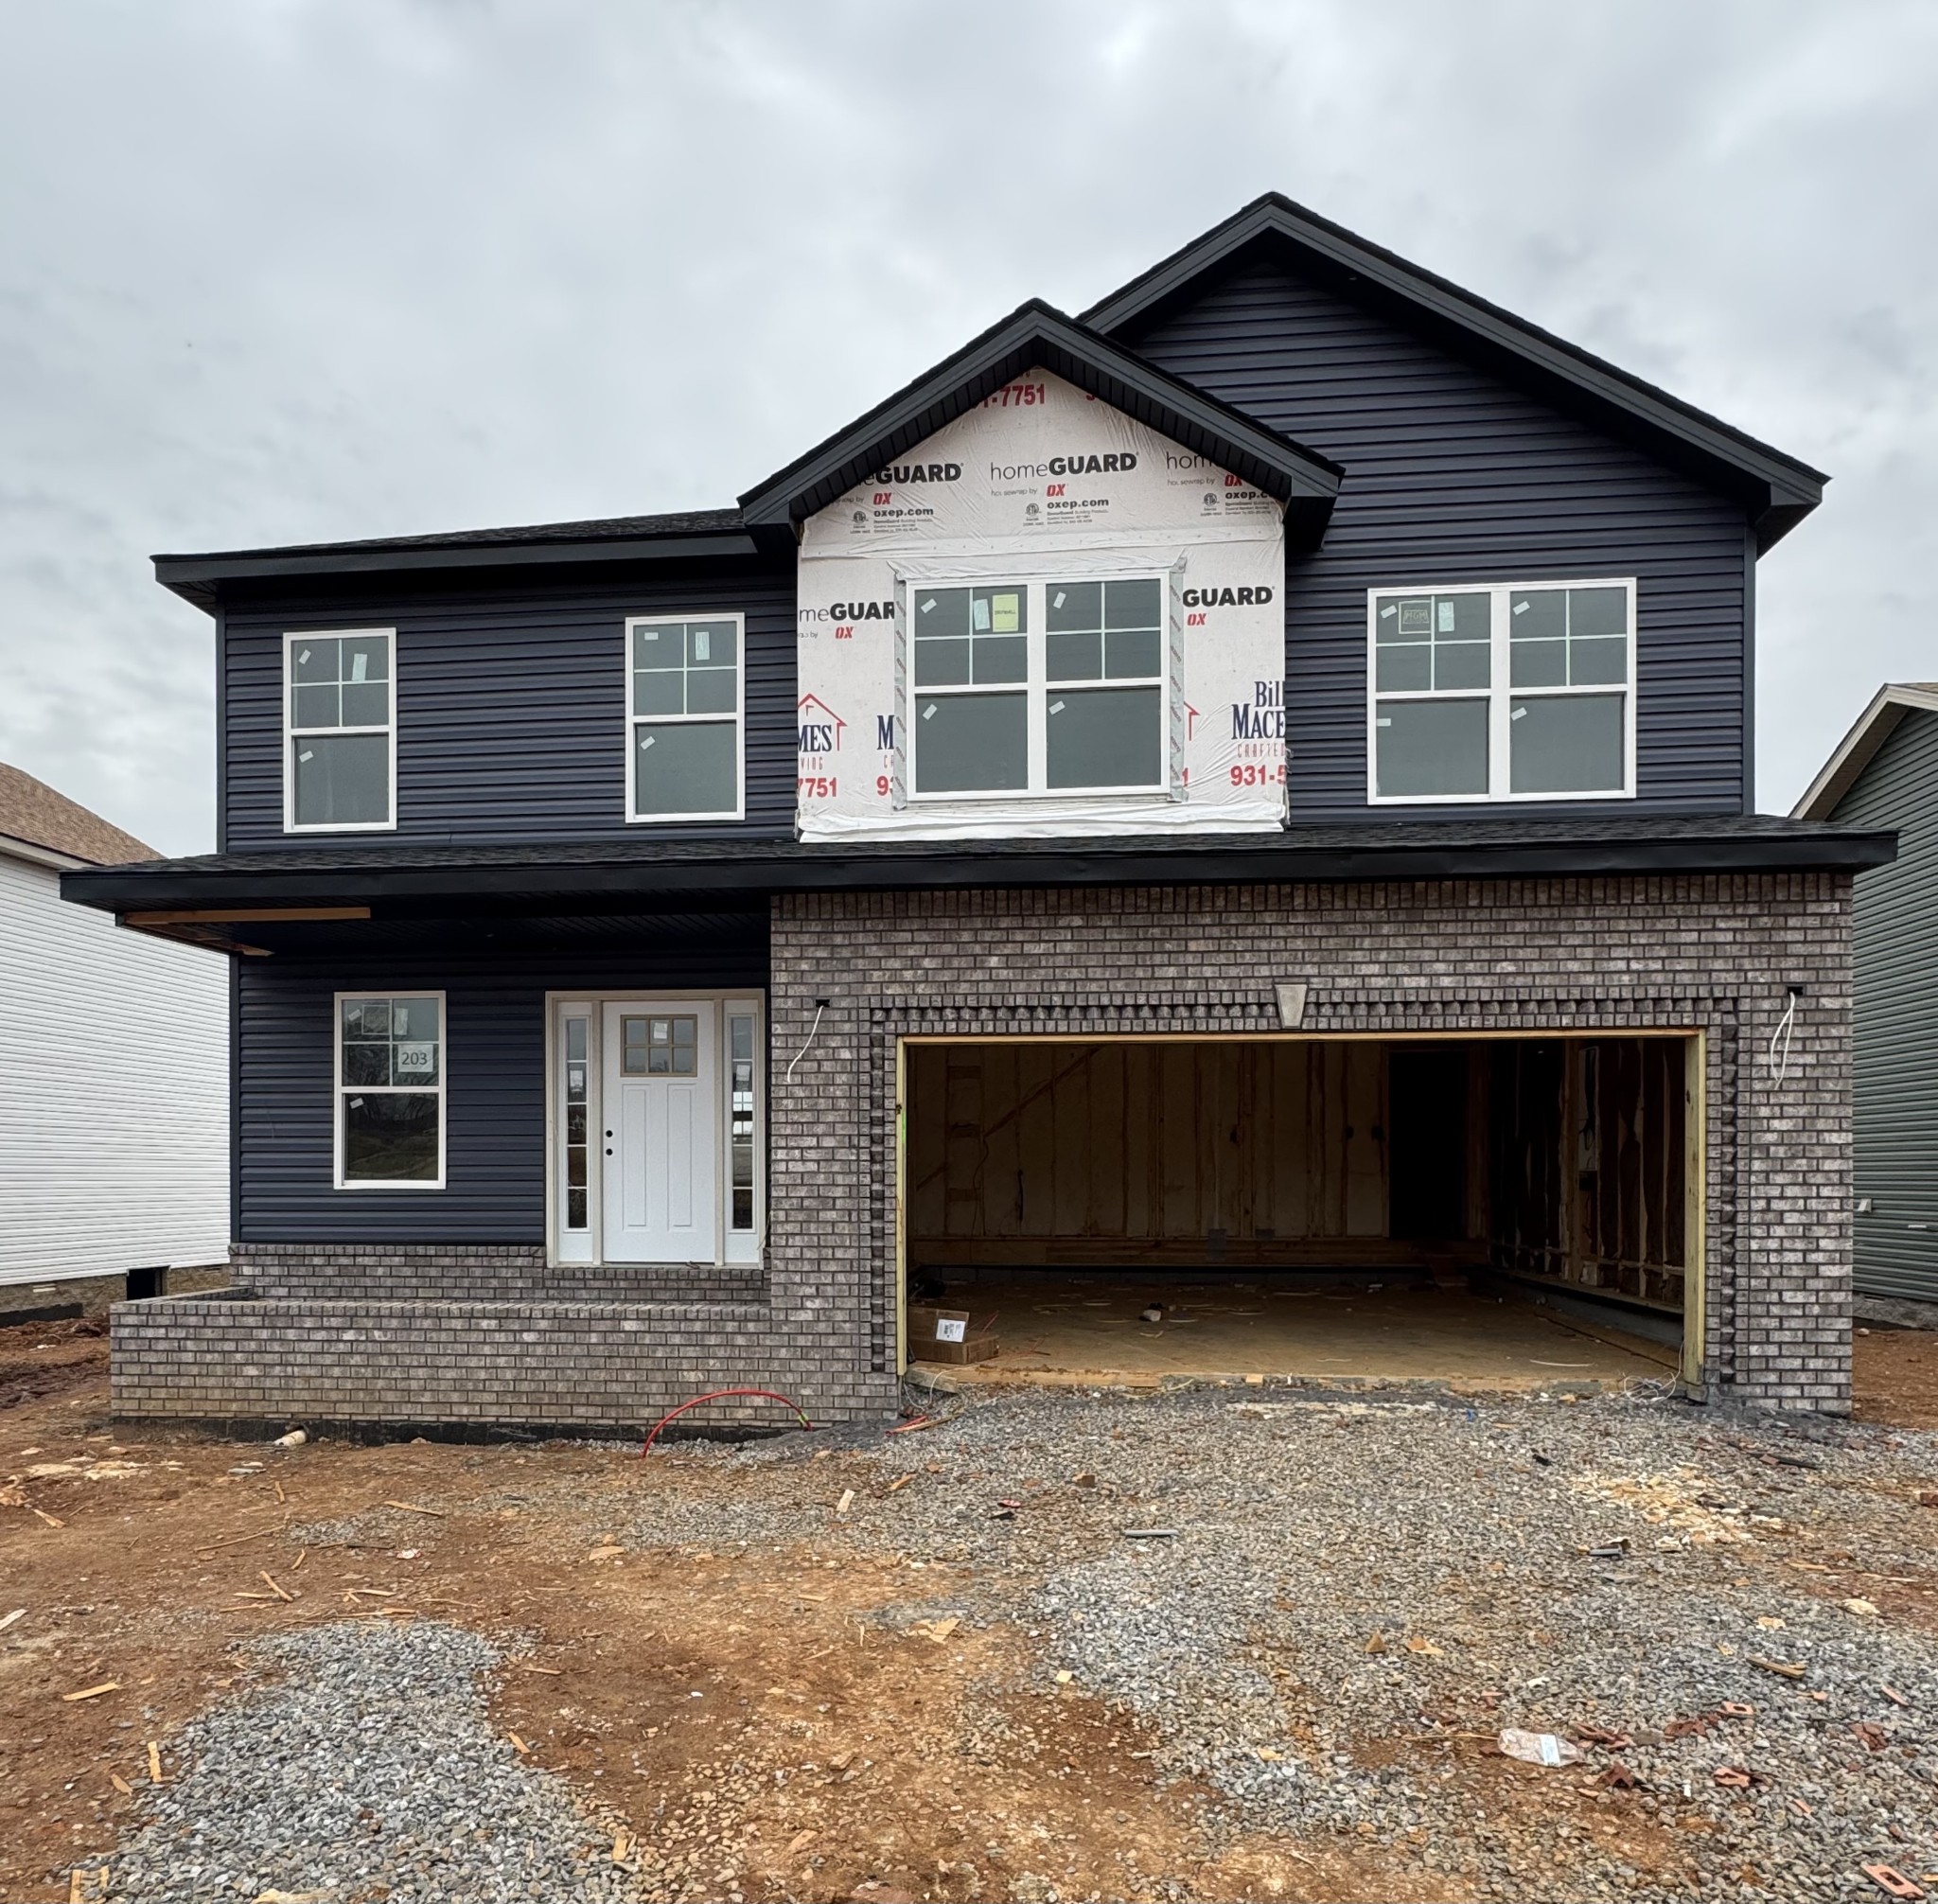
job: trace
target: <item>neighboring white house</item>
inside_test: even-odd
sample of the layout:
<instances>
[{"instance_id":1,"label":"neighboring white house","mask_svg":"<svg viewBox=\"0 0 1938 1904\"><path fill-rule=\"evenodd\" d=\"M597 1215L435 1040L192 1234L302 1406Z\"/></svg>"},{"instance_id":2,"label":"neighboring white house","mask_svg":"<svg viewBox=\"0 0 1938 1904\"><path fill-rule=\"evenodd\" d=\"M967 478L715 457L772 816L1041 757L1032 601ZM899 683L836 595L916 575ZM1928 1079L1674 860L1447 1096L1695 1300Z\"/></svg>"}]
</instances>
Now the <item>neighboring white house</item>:
<instances>
[{"instance_id":1,"label":"neighboring white house","mask_svg":"<svg viewBox=\"0 0 1938 1904\"><path fill-rule=\"evenodd\" d=\"M0 764L0 1322L11 1313L158 1292L169 1268L226 1263L229 1239L229 968L224 955L118 928L112 919L60 900L62 872L159 856L151 849L20 770ZM112 1284L76 1287L86 1278L113 1278Z\"/></svg>"}]
</instances>

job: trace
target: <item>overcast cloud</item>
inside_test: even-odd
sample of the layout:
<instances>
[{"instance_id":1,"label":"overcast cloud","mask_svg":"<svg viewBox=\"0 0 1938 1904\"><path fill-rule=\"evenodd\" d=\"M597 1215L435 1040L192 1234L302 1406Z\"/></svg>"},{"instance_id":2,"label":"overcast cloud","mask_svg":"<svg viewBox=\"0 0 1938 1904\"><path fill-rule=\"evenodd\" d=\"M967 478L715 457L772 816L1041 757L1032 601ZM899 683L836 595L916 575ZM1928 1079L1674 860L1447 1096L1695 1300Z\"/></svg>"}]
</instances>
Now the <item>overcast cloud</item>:
<instances>
[{"instance_id":1,"label":"overcast cloud","mask_svg":"<svg viewBox=\"0 0 1938 1904\"><path fill-rule=\"evenodd\" d=\"M212 625L152 583L147 555L721 504L1031 294L1075 311L1265 189L1276 188L1834 473L1826 505L1764 561L1759 603L1760 804L1785 810L1881 679L1938 679L1938 6L1912 4L1335 0L1285 4L668 4L591 0L0 0L0 753L172 853L213 845Z\"/></svg>"}]
</instances>

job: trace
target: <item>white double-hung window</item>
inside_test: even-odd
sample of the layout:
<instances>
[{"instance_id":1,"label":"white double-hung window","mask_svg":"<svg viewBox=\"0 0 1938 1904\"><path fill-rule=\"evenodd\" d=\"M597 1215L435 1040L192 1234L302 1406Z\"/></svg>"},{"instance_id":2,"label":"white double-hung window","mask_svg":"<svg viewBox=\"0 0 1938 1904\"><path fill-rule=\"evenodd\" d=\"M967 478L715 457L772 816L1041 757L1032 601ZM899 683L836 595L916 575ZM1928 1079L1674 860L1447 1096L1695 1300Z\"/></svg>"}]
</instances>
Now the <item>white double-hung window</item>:
<instances>
[{"instance_id":1,"label":"white double-hung window","mask_svg":"<svg viewBox=\"0 0 1938 1904\"><path fill-rule=\"evenodd\" d=\"M285 636L285 831L385 830L396 825L395 630L386 628L291 634Z\"/></svg>"},{"instance_id":2,"label":"white double-hung window","mask_svg":"<svg viewBox=\"0 0 1938 1904\"><path fill-rule=\"evenodd\" d=\"M408 996L336 994L336 1188L442 1190L445 1179L444 1058L445 994L438 992Z\"/></svg>"},{"instance_id":3,"label":"white double-hung window","mask_svg":"<svg viewBox=\"0 0 1938 1904\"><path fill-rule=\"evenodd\" d=\"M913 800L982 796L1156 791L1169 784L1170 725L1168 588L1161 575L1117 578L1025 580L912 586L907 593L908 788Z\"/></svg>"},{"instance_id":4,"label":"white double-hung window","mask_svg":"<svg viewBox=\"0 0 1938 1904\"><path fill-rule=\"evenodd\" d=\"M1375 803L1543 800L1633 796L1635 789L1635 581L1628 579L1371 591L1368 599L1368 794Z\"/></svg>"},{"instance_id":5,"label":"white double-hung window","mask_svg":"<svg viewBox=\"0 0 1938 1904\"><path fill-rule=\"evenodd\" d=\"M689 618L635 618L626 624L628 731L627 817L633 822L735 819L743 817L744 617L730 614Z\"/></svg>"}]
</instances>

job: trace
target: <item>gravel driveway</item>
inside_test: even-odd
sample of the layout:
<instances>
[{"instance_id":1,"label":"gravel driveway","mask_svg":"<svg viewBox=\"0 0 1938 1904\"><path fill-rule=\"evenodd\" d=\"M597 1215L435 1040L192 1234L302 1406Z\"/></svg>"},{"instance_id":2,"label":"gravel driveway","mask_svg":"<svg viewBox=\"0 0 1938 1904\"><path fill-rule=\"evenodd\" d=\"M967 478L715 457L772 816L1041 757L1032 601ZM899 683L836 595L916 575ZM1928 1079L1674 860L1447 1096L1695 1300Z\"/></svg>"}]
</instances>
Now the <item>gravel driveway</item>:
<instances>
[{"instance_id":1,"label":"gravel driveway","mask_svg":"<svg viewBox=\"0 0 1938 1904\"><path fill-rule=\"evenodd\" d=\"M883 1455L882 1470L938 1466L940 1486L907 1489L854 1510L854 1538L881 1548L978 1563L974 1587L935 1611L1025 1624L1041 1649L1042 1670L1135 1708L1161 1726L1165 1769L1203 1778L1226 1797L1234 1822L1368 1836L1494 1896L1687 1896L1697 1878L1787 1896L1881 1898L1863 1864L1938 1874L1938 1641L1888 1610L1894 1587L1928 1579L1938 1514L1918 1503L1938 1465L1938 1437L1720 1414L1647 1398L1508 1403L1320 1402L1212 1389L1142 1401L1031 1391L970 1402L948 1424ZM667 1459L775 1466L774 1484L689 1513L675 1500L632 1529L642 1543L772 1539L826 1533L824 1488L793 1505L784 1475L814 1480L803 1437L744 1451L692 1451ZM1507 1816L1490 1814L1449 1768L1447 1743L1512 1727L1588 1738L1582 1767L1533 1772L1531 1801ZM1582 1782L1683 1835L1690 1849L1677 1882L1662 1890L1567 1807L1542 1822L1542 1780Z\"/></svg>"},{"instance_id":2,"label":"gravel driveway","mask_svg":"<svg viewBox=\"0 0 1938 1904\"><path fill-rule=\"evenodd\" d=\"M1035 1391L980 1394L920 1435L790 1435L742 1447L684 1443L640 1469L619 1523L610 1480L583 1483L587 1535L625 1551L749 1548L899 1557L899 1597L876 1615L900 1629L918 1616L1022 1633L1020 1676L963 1689L960 1753L970 1762L1023 1694L1090 1696L1143 1716L1160 1780L1203 1794L1207 1829L1366 1845L1451 1895L1556 1899L1716 1895L1878 1899L1864 1865L1889 1865L1921 1882L1938 1869L1938 1653L1930 1592L1938 1436L1732 1416L1644 1397L1513 1402L1317 1400L1295 1391L1236 1387L1149 1397ZM157 1903L317 1890L318 1901L632 1897L607 1830L576 1809L563 1782L526 1769L484 1715L493 1648L454 1626L354 1622L264 1640L273 1681L215 1708L185 1740L200 1760L115 1863L115 1895ZM489 1515L538 1499L570 1522L577 1498L538 1454L451 1511ZM1489 1755L1502 1727L1559 1735L1580 1762L1535 1769Z\"/></svg>"}]
</instances>

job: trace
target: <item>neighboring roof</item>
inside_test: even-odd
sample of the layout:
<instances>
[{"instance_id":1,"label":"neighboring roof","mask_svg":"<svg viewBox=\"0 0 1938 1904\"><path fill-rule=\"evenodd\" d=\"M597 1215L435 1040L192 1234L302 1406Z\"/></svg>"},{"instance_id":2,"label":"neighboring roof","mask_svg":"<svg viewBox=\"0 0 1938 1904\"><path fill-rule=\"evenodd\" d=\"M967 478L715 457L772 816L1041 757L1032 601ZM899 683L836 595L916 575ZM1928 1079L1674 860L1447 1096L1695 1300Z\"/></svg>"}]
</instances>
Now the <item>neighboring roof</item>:
<instances>
[{"instance_id":1,"label":"neighboring roof","mask_svg":"<svg viewBox=\"0 0 1938 1904\"><path fill-rule=\"evenodd\" d=\"M1881 688L1794 807L1792 818L1808 820L1826 820L1908 712L1920 711L1938 712L1938 682L1887 684Z\"/></svg>"},{"instance_id":2,"label":"neighboring roof","mask_svg":"<svg viewBox=\"0 0 1938 1904\"><path fill-rule=\"evenodd\" d=\"M159 858L152 848L21 769L0 763L0 852L9 841L23 843L66 859L102 867Z\"/></svg>"},{"instance_id":3,"label":"neighboring roof","mask_svg":"<svg viewBox=\"0 0 1938 1904\"><path fill-rule=\"evenodd\" d=\"M755 555L759 550L737 507L241 551L154 555L156 579L185 599L212 612L224 582L295 579L310 576L616 561L714 558Z\"/></svg>"},{"instance_id":4,"label":"neighboring roof","mask_svg":"<svg viewBox=\"0 0 1938 1904\"><path fill-rule=\"evenodd\" d=\"M1614 819L1529 821L1516 819L1338 825L1241 836L804 844L788 837L633 837L550 844L399 847L352 843L203 856L115 872L71 873L62 879L63 896L115 913L370 905L381 918L393 909L456 916L499 907L635 904L642 899L781 891L1440 878L1790 870L1859 870L1894 857L1894 833L1812 825L1769 816L1657 817L1638 813Z\"/></svg>"},{"instance_id":5,"label":"neighboring roof","mask_svg":"<svg viewBox=\"0 0 1938 1904\"><path fill-rule=\"evenodd\" d=\"M1285 502L1292 539L1316 542L1344 474L1339 466L1243 414L1159 370L1039 300L1031 300L862 416L739 498L749 524L798 522L820 510L873 471L977 406L1010 380L1040 366Z\"/></svg>"},{"instance_id":6,"label":"neighboring roof","mask_svg":"<svg viewBox=\"0 0 1938 1904\"><path fill-rule=\"evenodd\" d=\"M1382 248L1277 193L1264 195L1081 314L1082 324L1112 336L1136 329L1202 293L1206 280L1245 257L1271 252L1290 258L1297 271L1343 290L1353 300L1389 312L1521 378L1746 502L1757 530L1759 549L1767 549L1821 502L1826 475L1630 373Z\"/></svg>"}]
</instances>

